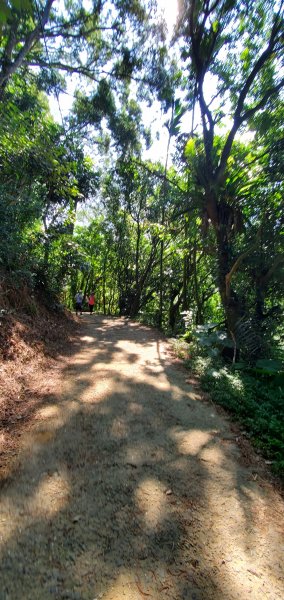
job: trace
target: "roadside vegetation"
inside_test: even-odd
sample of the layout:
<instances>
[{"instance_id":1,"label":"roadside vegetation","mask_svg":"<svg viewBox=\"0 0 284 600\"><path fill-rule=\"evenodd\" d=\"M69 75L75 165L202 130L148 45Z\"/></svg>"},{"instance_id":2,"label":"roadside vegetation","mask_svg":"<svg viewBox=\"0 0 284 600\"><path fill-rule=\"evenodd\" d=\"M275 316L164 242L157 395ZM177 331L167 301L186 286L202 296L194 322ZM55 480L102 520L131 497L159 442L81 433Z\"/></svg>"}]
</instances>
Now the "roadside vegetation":
<instances>
[{"instance_id":1,"label":"roadside vegetation","mask_svg":"<svg viewBox=\"0 0 284 600\"><path fill-rule=\"evenodd\" d=\"M228 348L224 344L225 339L224 332L217 332L213 324L208 328L193 328L187 331L185 335L172 340L172 345L176 355L183 360L185 365L193 375L199 378L202 389L209 393L213 402L223 407L240 425L242 435L251 441L256 450L263 456L274 474L284 483L284 381L283 363L279 358L261 359L251 362L247 359L233 364L232 360L228 359ZM279 348L275 347L275 351L279 356ZM224 349L228 360L224 359Z\"/></svg>"}]
</instances>

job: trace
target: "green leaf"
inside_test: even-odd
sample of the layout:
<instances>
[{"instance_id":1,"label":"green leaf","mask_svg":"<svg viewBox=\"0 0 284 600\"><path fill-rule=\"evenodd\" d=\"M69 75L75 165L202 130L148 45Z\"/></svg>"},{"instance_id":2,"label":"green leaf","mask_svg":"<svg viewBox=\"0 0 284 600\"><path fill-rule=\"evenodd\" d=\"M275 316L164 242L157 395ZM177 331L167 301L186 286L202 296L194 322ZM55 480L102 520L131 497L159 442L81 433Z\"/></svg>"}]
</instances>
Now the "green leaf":
<instances>
[{"instance_id":1,"label":"green leaf","mask_svg":"<svg viewBox=\"0 0 284 600\"><path fill-rule=\"evenodd\" d=\"M13 8L14 8L18 11L23 12L32 12L32 8L30 0L11 0L11 4Z\"/></svg>"},{"instance_id":2,"label":"green leaf","mask_svg":"<svg viewBox=\"0 0 284 600\"><path fill-rule=\"evenodd\" d=\"M214 33L217 33L219 25L219 23L216 19L212 24L212 29Z\"/></svg>"},{"instance_id":3,"label":"green leaf","mask_svg":"<svg viewBox=\"0 0 284 600\"><path fill-rule=\"evenodd\" d=\"M6 23L7 21L7 20L11 14L11 10L10 9L7 5L5 1L6 0L0 0L0 25Z\"/></svg>"},{"instance_id":4,"label":"green leaf","mask_svg":"<svg viewBox=\"0 0 284 600\"><path fill-rule=\"evenodd\" d=\"M280 360L272 359L261 359L257 361L255 365L257 369L262 369L268 373L274 373L278 372L282 370L282 364Z\"/></svg>"},{"instance_id":5,"label":"green leaf","mask_svg":"<svg viewBox=\"0 0 284 600\"><path fill-rule=\"evenodd\" d=\"M245 48L242 52L240 56L241 60L244 60L242 61L246 60L249 54L249 49L247 48Z\"/></svg>"},{"instance_id":6,"label":"green leaf","mask_svg":"<svg viewBox=\"0 0 284 600\"><path fill-rule=\"evenodd\" d=\"M243 370L247 368L247 364L244 362L236 362L233 366L234 370Z\"/></svg>"},{"instance_id":7,"label":"green leaf","mask_svg":"<svg viewBox=\"0 0 284 600\"><path fill-rule=\"evenodd\" d=\"M188 158L193 157L195 154L195 140L192 138L191 138L187 141L184 152L187 159Z\"/></svg>"}]
</instances>

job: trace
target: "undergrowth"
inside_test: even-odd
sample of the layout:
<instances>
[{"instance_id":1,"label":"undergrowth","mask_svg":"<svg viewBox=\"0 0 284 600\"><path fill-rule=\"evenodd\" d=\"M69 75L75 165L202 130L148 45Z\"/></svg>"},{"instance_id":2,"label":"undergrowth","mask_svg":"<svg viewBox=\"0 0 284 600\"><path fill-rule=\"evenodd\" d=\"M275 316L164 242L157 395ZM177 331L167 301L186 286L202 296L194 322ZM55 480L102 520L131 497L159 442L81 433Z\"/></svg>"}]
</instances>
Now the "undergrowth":
<instances>
[{"instance_id":1,"label":"undergrowth","mask_svg":"<svg viewBox=\"0 0 284 600\"><path fill-rule=\"evenodd\" d=\"M184 360L187 367L191 372L199 377L203 390L209 393L213 401L220 405L230 412L234 419L238 421L245 430L247 436L258 450L271 465L272 471L284 481L284 385L278 385L276 378L264 377L245 371L235 371L231 365L227 365L219 358L206 356L202 356L189 344L186 352L184 341L180 340L180 345L177 341L173 344L175 352Z\"/></svg>"}]
</instances>

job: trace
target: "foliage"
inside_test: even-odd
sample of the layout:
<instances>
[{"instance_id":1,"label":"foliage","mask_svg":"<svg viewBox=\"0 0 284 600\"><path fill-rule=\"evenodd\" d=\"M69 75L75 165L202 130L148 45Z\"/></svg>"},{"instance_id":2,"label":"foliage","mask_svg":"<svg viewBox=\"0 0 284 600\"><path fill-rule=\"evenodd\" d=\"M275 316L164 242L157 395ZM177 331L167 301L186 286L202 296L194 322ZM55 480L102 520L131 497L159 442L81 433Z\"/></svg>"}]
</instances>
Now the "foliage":
<instances>
[{"instance_id":1,"label":"foliage","mask_svg":"<svg viewBox=\"0 0 284 600\"><path fill-rule=\"evenodd\" d=\"M284 479L284 379L279 386L279 380L258 378L257 374L240 371L234 371L220 363L216 363L216 359L198 357L187 363L193 371L200 376L202 388L210 393L211 398L231 413L242 425L245 429L245 434L261 452L265 458L272 462L273 472Z\"/></svg>"},{"instance_id":2,"label":"foliage","mask_svg":"<svg viewBox=\"0 0 284 600\"><path fill-rule=\"evenodd\" d=\"M280 329L283 289L281 244L282 148L283 107L278 94L282 84L277 66L281 58L281 10L268 4L265 11L260 1L245 7L239 2L180 3L180 19L175 33L183 60L179 64L169 55L162 27L155 20L155 2L114 0L86 6L81 2L68 2L68 11L47 0L36 9L34 3L4 3L0 48L1 102L0 110L2 179L1 184L1 215L2 219L1 256L8 269L20 269L24 260L42 286L50 286L70 299L78 282L96 281L101 291L102 309L143 317L171 332L184 332L183 312L191 309L195 325L224 320L228 340L233 336L242 353L267 356L269 347ZM164 125L168 132L165 164L141 160L143 149L150 141L150 135L144 125L141 100L151 103L155 90L165 114ZM76 84L75 101L67 135L67 123L60 127L51 122L44 90L57 93L66 87L67 73L89 79L87 85ZM74 240L74 228L78 203L88 200L94 208L94 221ZM102 180L82 151L85 140L104 173ZM256 136L249 143L236 137L247 124ZM175 166L169 164L170 148L176 142ZM233 115L233 126L225 124L229 113ZM190 119L191 133L182 132ZM215 85L207 87L209 74ZM198 102L200 110L200 122L195 107ZM101 232L90 239L90 231ZM92 250L85 247L88 239Z\"/></svg>"},{"instance_id":3,"label":"foliage","mask_svg":"<svg viewBox=\"0 0 284 600\"><path fill-rule=\"evenodd\" d=\"M6 277L15 279L15 285L20 281L28 283L31 289L44 288L46 293L61 293L63 278L68 274L69 250L77 203L88 198L97 182L92 163L84 154L80 146L63 140L63 130L51 118L45 96L37 90L33 82L28 80L23 85L17 77L7 86L7 104L0 104L0 158L2 173L0 189L0 263L6 271Z\"/></svg>"},{"instance_id":4,"label":"foliage","mask_svg":"<svg viewBox=\"0 0 284 600\"><path fill-rule=\"evenodd\" d=\"M217 262L217 282L229 330L235 335L237 322L245 315L250 319L252 312L236 282L236 277L256 255L259 244L264 251L264 245L260 242L265 211L259 195L257 199L257 210L252 195L252 185L256 190L256 195L263 194L263 179L260 169L261 157L268 157L258 146L250 151L249 145L242 148L237 139L237 133L243 131L247 122L252 129L257 122L261 123L263 109L278 112L278 93L284 84L281 69L283 53L283 42L282 31L283 23L282 2L275 5L261 1L247 3L218 1L202 3L183 0L180 4L180 17L176 35L180 42L180 54L185 63L184 72L188 77L188 93L193 112L190 137L185 146L185 157L193 176L193 182L200 201L201 215L207 226L213 227L215 235L215 251ZM266 288L274 270L271 265L278 264L279 257L269 255L269 245L266 257L271 263L264 273L254 271L254 286L258 304L260 322ZM273 238L276 232L270 228L268 237ZM242 273L241 281L247 285L246 274ZM220 133L222 127L228 129L221 138ZM272 170L265 183L267 188L272 174ZM254 218L249 217L253 207ZM198 122L194 114L200 114ZM199 112L194 110L198 103ZM279 132L274 131L279 140Z\"/></svg>"},{"instance_id":5,"label":"foliage","mask_svg":"<svg viewBox=\"0 0 284 600\"><path fill-rule=\"evenodd\" d=\"M180 1L178 21L172 43L179 58L173 56L162 25L156 20L156 0L133 0L42 2L4 0L0 8L0 246L1 302L17 306L17 296L10 290L25 290L26 310L33 312L32 294L34 290L51 305L60 299L71 308L76 290L81 287L85 295L95 288L97 310L106 313L127 315L161 328L170 335L185 336L174 343L180 356L195 361L203 359L208 367L201 378L216 400L226 406L243 422L255 440L280 471L284 443L280 431L281 412L283 325L283 120L283 1ZM145 106L150 109L155 98L159 100L163 115L161 126L166 129L165 162L145 160L143 153L151 142L151 132L144 125ZM46 93L58 96L68 89L68 74L75 88L72 113L60 126L51 118ZM231 367L217 364L224 355ZM78 220L78 209L84 205L85 214Z\"/></svg>"},{"instance_id":6,"label":"foliage","mask_svg":"<svg viewBox=\"0 0 284 600\"><path fill-rule=\"evenodd\" d=\"M107 76L115 82L127 83L141 68L142 53L150 33L154 36L160 36L159 29L150 23L149 15L156 2L133 0L123 3L119 0L113 0L108 7L105 2L94 2L87 7L82 0L57 3L52 0L47 0L43 3L35 3L28 1L13 0L1 3L0 20L2 35L0 50L0 96L4 97L6 86L16 71L23 75L28 71L32 72L31 67L40 67L41 71L39 81L44 85L51 86L58 91L62 82L58 74L75 74L94 83ZM134 43L131 42L130 30L133 32ZM136 43L138 37L140 44Z\"/></svg>"}]
</instances>

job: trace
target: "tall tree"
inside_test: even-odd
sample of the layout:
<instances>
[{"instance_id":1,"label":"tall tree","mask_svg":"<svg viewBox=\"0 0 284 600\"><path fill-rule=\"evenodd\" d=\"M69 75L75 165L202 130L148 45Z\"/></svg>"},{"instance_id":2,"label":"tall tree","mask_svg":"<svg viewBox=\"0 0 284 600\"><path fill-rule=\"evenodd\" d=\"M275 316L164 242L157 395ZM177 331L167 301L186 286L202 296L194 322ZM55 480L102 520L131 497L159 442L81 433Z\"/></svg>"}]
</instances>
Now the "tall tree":
<instances>
[{"instance_id":1,"label":"tall tree","mask_svg":"<svg viewBox=\"0 0 284 600\"><path fill-rule=\"evenodd\" d=\"M236 215L234 208L227 198L226 188L234 142L238 132L244 131L244 125L253 120L265 107L272 107L276 98L284 83L282 63L284 43L283 38L283 0L276 3L270 1L210 0L179 0L180 13L178 35L181 39L181 53L189 78L189 88L192 108L197 114L196 105L198 105L202 128L202 150L195 173L197 183L204 191L203 203L207 216L215 230L218 262L218 284L227 319L229 330L234 331L241 312L240 300L233 289L232 276L246 258L249 248L244 248L238 257L232 261L232 229ZM218 129L223 123L229 129L221 144Z\"/></svg>"}]
</instances>

